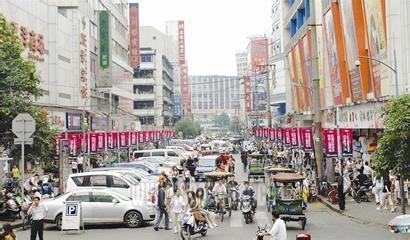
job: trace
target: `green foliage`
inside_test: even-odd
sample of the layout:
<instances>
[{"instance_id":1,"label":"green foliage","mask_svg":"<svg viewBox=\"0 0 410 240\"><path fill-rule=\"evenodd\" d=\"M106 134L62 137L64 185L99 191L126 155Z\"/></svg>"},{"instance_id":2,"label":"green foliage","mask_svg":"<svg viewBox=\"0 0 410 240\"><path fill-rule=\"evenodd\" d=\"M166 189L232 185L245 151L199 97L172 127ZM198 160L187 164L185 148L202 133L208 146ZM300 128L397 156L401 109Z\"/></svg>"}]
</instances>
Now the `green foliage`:
<instances>
[{"instance_id":1,"label":"green foliage","mask_svg":"<svg viewBox=\"0 0 410 240\"><path fill-rule=\"evenodd\" d=\"M229 115L227 113L223 112L224 113L218 114L219 115L215 116L214 121L215 126L222 128L229 128L231 122L230 119Z\"/></svg>"},{"instance_id":2,"label":"green foliage","mask_svg":"<svg viewBox=\"0 0 410 240\"><path fill-rule=\"evenodd\" d=\"M33 134L34 144L26 148L26 161L43 161L50 160L54 152L55 147L53 141L56 135L55 131L51 130L47 120L40 117L40 109L33 106L33 100L42 96L43 92L39 87L40 79L37 74L35 64L22 58L23 48L20 41L17 36L13 35L12 30L10 26L2 15L0 15L0 109L0 137L2 140L0 144L13 148L13 156L19 156L20 148L13 147L13 138L15 137L11 132L12 120L20 113L29 113L36 121L36 132Z\"/></svg>"},{"instance_id":3,"label":"green foliage","mask_svg":"<svg viewBox=\"0 0 410 240\"><path fill-rule=\"evenodd\" d=\"M379 145L376 151L376 168L379 173L383 175L387 175L389 170L393 170L394 172L398 173L406 178L410 178L410 102L410 95L404 95L391 101L383 108L385 129L385 133L379 142Z\"/></svg>"},{"instance_id":4,"label":"green foliage","mask_svg":"<svg viewBox=\"0 0 410 240\"><path fill-rule=\"evenodd\" d=\"M175 126L175 130L177 133L181 132L183 136L183 138L191 137L195 137L201 134L201 128L198 123L194 123L192 120L186 119L187 120L182 120L177 122Z\"/></svg>"}]
</instances>

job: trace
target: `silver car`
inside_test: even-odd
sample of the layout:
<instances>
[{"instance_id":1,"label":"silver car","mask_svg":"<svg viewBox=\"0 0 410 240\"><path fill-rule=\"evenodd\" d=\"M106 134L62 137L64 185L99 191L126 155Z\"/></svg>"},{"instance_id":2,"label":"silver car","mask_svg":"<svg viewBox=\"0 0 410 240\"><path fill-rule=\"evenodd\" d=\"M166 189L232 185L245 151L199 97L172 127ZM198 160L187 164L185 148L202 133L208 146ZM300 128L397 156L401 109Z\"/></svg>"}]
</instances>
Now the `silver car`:
<instances>
[{"instance_id":1,"label":"silver car","mask_svg":"<svg viewBox=\"0 0 410 240\"><path fill-rule=\"evenodd\" d=\"M155 219L155 213L154 204L147 200L140 201L132 200L109 190L93 189L72 191L52 200L44 200L43 203L48 209L47 215L45 219L45 222L56 224L59 229L61 229L62 219L62 213L65 201L80 201L82 205L82 213L84 224L106 224L123 223L128 227L134 228L141 226L145 222L151 221Z\"/></svg>"}]
</instances>

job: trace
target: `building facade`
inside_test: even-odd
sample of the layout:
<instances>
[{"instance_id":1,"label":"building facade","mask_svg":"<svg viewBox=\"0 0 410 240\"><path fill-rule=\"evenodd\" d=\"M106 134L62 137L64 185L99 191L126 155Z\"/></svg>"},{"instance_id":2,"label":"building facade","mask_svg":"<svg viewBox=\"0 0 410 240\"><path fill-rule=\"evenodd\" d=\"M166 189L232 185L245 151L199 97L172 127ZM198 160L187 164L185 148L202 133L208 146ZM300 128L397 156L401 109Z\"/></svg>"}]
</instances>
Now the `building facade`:
<instances>
[{"instance_id":1,"label":"building facade","mask_svg":"<svg viewBox=\"0 0 410 240\"><path fill-rule=\"evenodd\" d=\"M240 78L235 76L224 76L215 75L211 76L190 76L189 78L191 90L192 108L193 118L204 126L212 125L214 117L219 114L224 112L228 114L232 119L241 115L240 108Z\"/></svg>"},{"instance_id":2,"label":"building facade","mask_svg":"<svg viewBox=\"0 0 410 240\"><path fill-rule=\"evenodd\" d=\"M44 96L36 100L35 104L42 108L43 115L47 117L53 127L61 131L77 131L82 129L82 111L85 110L90 123L87 129L96 130L125 129L130 127L132 119L129 115L120 110L119 105L128 106L132 103L132 87L124 85L132 79L132 71L129 65L128 46L128 4L124 1L54 1L50 0L36 1L7 1L0 1L0 14L4 15L22 41L25 50L22 56L35 62L41 81L40 86L44 91ZM103 37L107 52L101 53L100 24L105 24L106 33ZM110 60L103 64L106 71L103 71L101 59L102 53ZM100 21L101 12L104 12L105 21ZM25 39L33 39L32 44L28 44Z\"/></svg>"},{"instance_id":3,"label":"building facade","mask_svg":"<svg viewBox=\"0 0 410 240\"><path fill-rule=\"evenodd\" d=\"M174 121L173 116L174 112L173 107L173 92L174 84L178 71L175 71L174 66L170 61L177 58L177 51L168 51L168 44L175 46L175 39L166 35L153 27L147 26L140 26L140 51L141 59L139 71L134 74L133 85L134 92L136 96L134 100L133 113L138 116L143 129L154 128L159 129L171 127Z\"/></svg>"},{"instance_id":4,"label":"building facade","mask_svg":"<svg viewBox=\"0 0 410 240\"><path fill-rule=\"evenodd\" d=\"M322 125L326 129L352 129L355 152L362 153L366 158L370 159L380 137L383 133L383 118L381 114L381 108L388 100L397 95L408 93L406 41L408 33L406 26L407 22L402 20L406 13L405 1L394 1L376 0L372 1L358 0L325 0L321 1L305 0L290 0L284 1L283 10L284 14L283 21L285 46L286 86L287 102L291 103L289 107L290 118L287 124L311 126L313 119L310 113L313 109L313 103L312 94L314 77L319 79L319 89ZM319 61L315 70L312 62L316 56ZM389 67L394 69L397 62L397 85L394 72ZM316 44L318 51L313 51Z\"/></svg>"}]
</instances>

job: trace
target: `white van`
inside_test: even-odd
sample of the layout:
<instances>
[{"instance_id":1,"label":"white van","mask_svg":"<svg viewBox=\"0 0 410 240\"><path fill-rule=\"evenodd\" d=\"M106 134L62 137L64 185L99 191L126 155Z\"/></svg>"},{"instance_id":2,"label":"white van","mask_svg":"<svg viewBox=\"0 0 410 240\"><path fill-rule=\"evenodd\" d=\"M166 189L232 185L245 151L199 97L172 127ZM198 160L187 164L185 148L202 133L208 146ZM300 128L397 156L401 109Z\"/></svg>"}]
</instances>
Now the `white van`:
<instances>
[{"instance_id":1,"label":"white van","mask_svg":"<svg viewBox=\"0 0 410 240\"><path fill-rule=\"evenodd\" d=\"M166 161L167 162L172 162L176 164L180 164L181 160L187 160L186 157L177 150L173 149L154 149L150 150L142 150L134 151L133 154L136 160L137 159L143 157L164 157Z\"/></svg>"},{"instance_id":2,"label":"white van","mask_svg":"<svg viewBox=\"0 0 410 240\"><path fill-rule=\"evenodd\" d=\"M138 182L132 178L124 175L118 172L104 171L106 172L89 172L73 174L69 176L67 181L66 192L69 192L88 188L101 189L109 189L131 199L137 199L137 188Z\"/></svg>"}]
</instances>

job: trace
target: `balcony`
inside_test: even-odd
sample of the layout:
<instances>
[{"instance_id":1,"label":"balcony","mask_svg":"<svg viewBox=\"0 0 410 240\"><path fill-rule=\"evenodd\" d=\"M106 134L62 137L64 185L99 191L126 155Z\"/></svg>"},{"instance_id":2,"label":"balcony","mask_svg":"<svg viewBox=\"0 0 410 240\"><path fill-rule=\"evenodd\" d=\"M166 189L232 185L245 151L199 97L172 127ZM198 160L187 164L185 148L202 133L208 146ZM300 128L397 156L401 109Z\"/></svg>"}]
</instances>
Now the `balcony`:
<instances>
[{"instance_id":1,"label":"balcony","mask_svg":"<svg viewBox=\"0 0 410 240\"><path fill-rule=\"evenodd\" d=\"M153 78L134 78L133 80L133 84L136 85L136 84L141 85L155 85L155 79Z\"/></svg>"},{"instance_id":2,"label":"balcony","mask_svg":"<svg viewBox=\"0 0 410 240\"><path fill-rule=\"evenodd\" d=\"M142 101L151 101L155 100L155 94L153 93L137 93L135 94L136 96L135 100Z\"/></svg>"}]
</instances>

